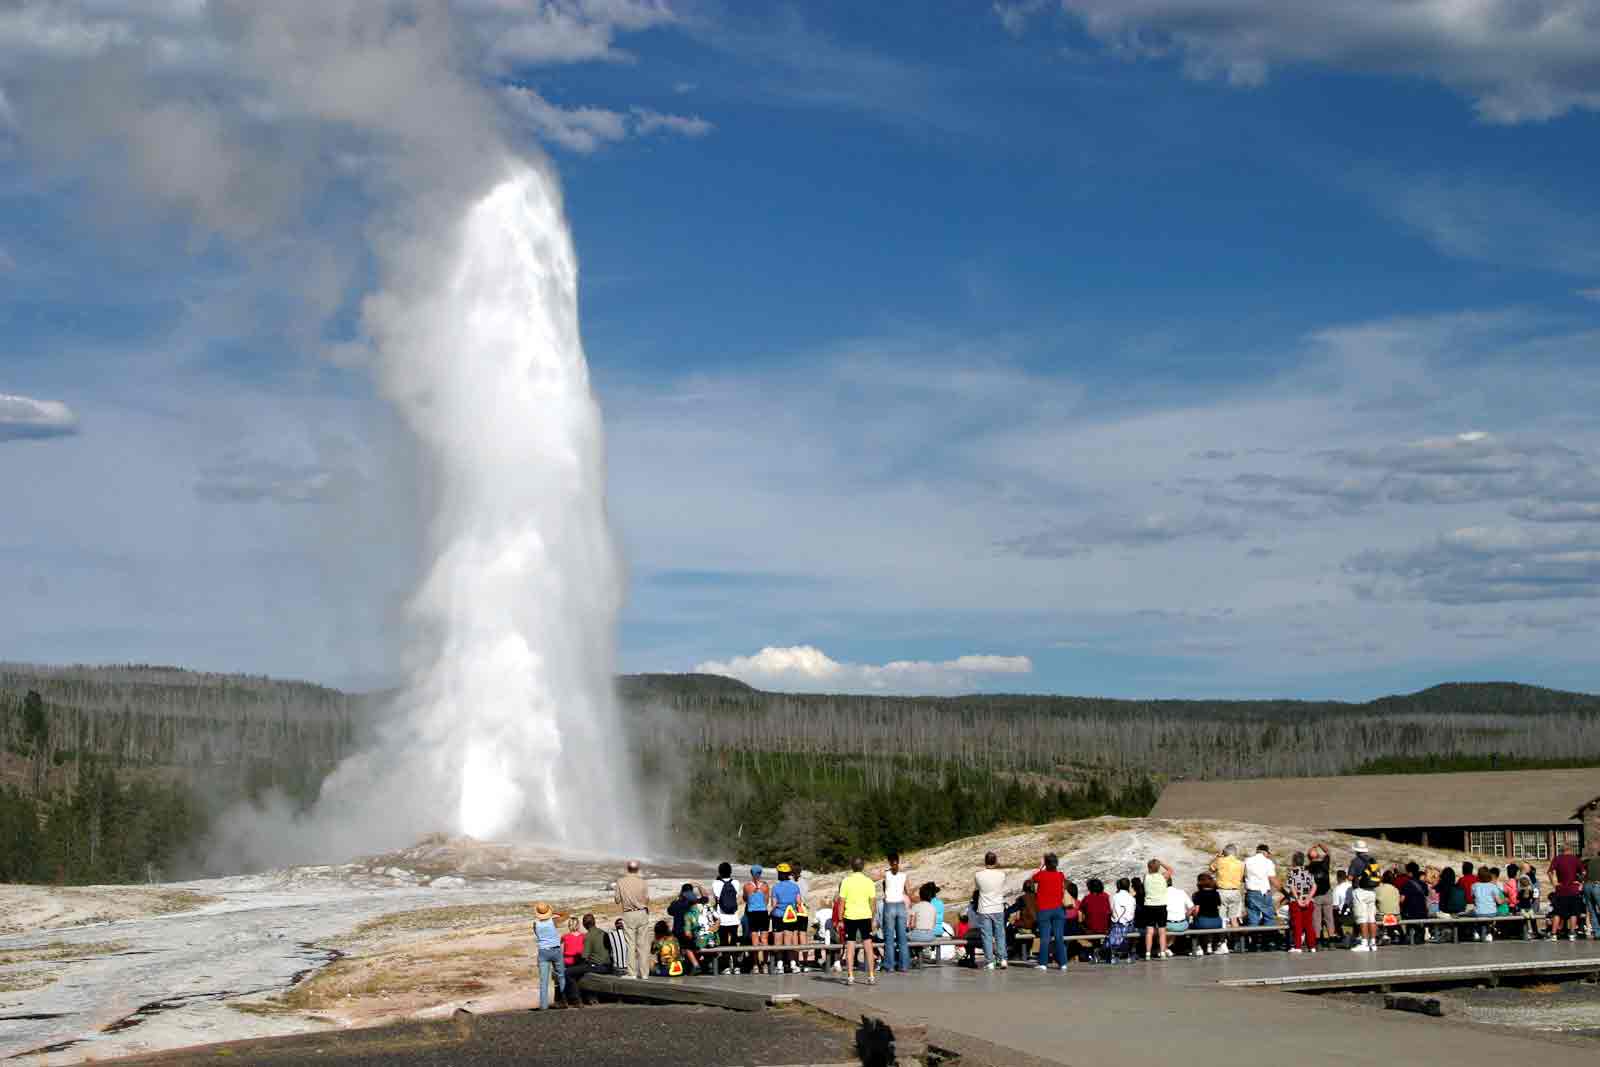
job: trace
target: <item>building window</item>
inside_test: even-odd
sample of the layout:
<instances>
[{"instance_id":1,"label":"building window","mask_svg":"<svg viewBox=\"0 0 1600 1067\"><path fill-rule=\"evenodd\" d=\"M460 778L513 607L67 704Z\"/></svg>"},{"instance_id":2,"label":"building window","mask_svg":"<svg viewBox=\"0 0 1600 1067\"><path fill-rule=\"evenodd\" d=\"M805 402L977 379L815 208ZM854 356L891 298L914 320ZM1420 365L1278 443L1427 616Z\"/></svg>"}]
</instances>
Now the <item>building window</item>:
<instances>
[{"instance_id":1,"label":"building window","mask_svg":"<svg viewBox=\"0 0 1600 1067\"><path fill-rule=\"evenodd\" d=\"M1542 830L1517 830L1512 832L1512 857L1520 859L1529 859L1546 860L1550 858L1549 847L1549 834Z\"/></svg>"},{"instance_id":2,"label":"building window","mask_svg":"<svg viewBox=\"0 0 1600 1067\"><path fill-rule=\"evenodd\" d=\"M1558 849L1564 846L1570 847L1574 854L1579 853L1579 845L1580 831L1573 829L1563 829L1555 831L1556 845Z\"/></svg>"},{"instance_id":3,"label":"building window","mask_svg":"<svg viewBox=\"0 0 1600 1067\"><path fill-rule=\"evenodd\" d=\"M1492 831L1469 831L1467 835L1467 851L1476 854L1498 856L1505 856L1505 832L1497 830Z\"/></svg>"}]
</instances>

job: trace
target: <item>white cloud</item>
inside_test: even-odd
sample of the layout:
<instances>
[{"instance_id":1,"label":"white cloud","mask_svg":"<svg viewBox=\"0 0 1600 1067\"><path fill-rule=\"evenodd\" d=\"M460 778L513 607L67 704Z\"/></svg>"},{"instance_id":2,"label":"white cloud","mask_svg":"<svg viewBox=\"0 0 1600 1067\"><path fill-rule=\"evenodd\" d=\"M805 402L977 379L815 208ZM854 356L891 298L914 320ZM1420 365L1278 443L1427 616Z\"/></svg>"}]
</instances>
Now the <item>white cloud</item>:
<instances>
[{"instance_id":1,"label":"white cloud","mask_svg":"<svg viewBox=\"0 0 1600 1067\"><path fill-rule=\"evenodd\" d=\"M19 440L52 438L77 434L79 427L77 416L66 404L56 401L43 401L24 396L0 394L0 442Z\"/></svg>"},{"instance_id":2,"label":"white cloud","mask_svg":"<svg viewBox=\"0 0 1600 1067\"><path fill-rule=\"evenodd\" d=\"M634 128L639 135L648 135L658 132L672 133L690 137L699 137L707 135L715 129L714 124L700 116L684 116L672 114L666 114L643 108L634 108L632 111Z\"/></svg>"},{"instance_id":3,"label":"white cloud","mask_svg":"<svg viewBox=\"0 0 1600 1067\"><path fill-rule=\"evenodd\" d=\"M585 155L607 144L620 142L631 135L644 136L660 133L697 137L708 135L714 128L712 123L700 117L667 114L644 108L635 108L627 114L606 109L587 107L563 108L550 102L532 88L508 87L503 94L514 112L527 120L542 139Z\"/></svg>"},{"instance_id":4,"label":"white cloud","mask_svg":"<svg viewBox=\"0 0 1600 1067\"><path fill-rule=\"evenodd\" d=\"M527 119L542 138L575 152L590 153L605 144L621 141L628 135L625 116L618 112L592 107L562 108L549 102L535 90L521 87L510 87L505 90L505 97L511 101L515 111Z\"/></svg>"},{"instance_id":5,"label":"white cloud","mask_svg":"<svg viewBox=\"0 0 1600 1067\"><path fill-rule=\"evenodd\" d=\"M1024 675L1032 672L1032 663L1026 656L964 655L947 661L895 661L880 665L838 662L813 646L767 647L754 655L697 664L695 671L737 678L759 688L792 691L847 693L953 693L970 691L985 677L997 675Z\"/></svg>"},{"instance_id":6,"label":"white cloud","mask_svg":"<svg viewBox=\"0 0 1600 1067\"><path fill-rule=\"evenodd\" d=\"M1188 75L1199 78L1221 77L1236 85L1260 85L1273 65L1310 64L1400 76L1431 78L1471 98L1483 119L1505 123L1553 118L1575 109L1600 110L1600 7L1585 0L1358 0L1330 3L1320 0L1063 0L1064 9L1080 18L1089 32L1120 53L1132 57L1180 56Z\"/></svg>"},{"instance_id":7,"label":"white cloud","mask_svg":"<svg viewBox=\"0 0 1600 1067\"><path fill-rule=\"evenodd\" d=\"M571 64L585 62L632 62L632 54L614 45L618 33L642 31L678 21L678 17L663 0L533 0L527 3L506 3L501 0L466 0L459 5L485 47L492 68L506 74L520 67Z\"/></svg>"},{"instance_id":8,"label":"white cloud","mask_svg":"<svg viewBox=\"0 0 1600 1067\"><path fill-rule=\"evenodd\" d=\"M1048 6L1049 0L994 0L993 11L1005 30L1012 35L1020 37L1027 29L1032 17Z\"/></svg>"},{"instance_id":9,"label":"white cloud","mask_svg":"<svg viewBox=\"0 0 1600 1067\"><path fill-rule=\"evenodd\" d=\"M316 499L328 490L333 481L333 474L324 468L313 466L293 466L265 461L241 461L222 464L204 469L195 485L196 494L205 499L242 502L271 500L283 503L305 503Z\"/></svg>"}]
</instances>

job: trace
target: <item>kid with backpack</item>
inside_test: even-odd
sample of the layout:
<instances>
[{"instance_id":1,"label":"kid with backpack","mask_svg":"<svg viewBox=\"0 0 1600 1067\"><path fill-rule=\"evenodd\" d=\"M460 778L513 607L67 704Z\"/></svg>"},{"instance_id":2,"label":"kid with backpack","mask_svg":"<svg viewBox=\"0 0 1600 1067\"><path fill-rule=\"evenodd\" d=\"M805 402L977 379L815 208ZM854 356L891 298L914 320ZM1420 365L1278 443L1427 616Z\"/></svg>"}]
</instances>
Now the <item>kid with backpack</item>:
<instances>
[{"instance_id":1,"label":"kid with backpack","mask_svg":"<svg viewBox=\"0 0 1600 1067\"><path fill-rule=\"evenodd\" d=\"M740 892L737 883L733 880L731 864L724 862L718 865L717 877L710 890L717 920L717 940L720 947L733 947L738 944L740 931ZM719 957L715 970L720 968L723 957Z\"/></svg>"}]
</instances>

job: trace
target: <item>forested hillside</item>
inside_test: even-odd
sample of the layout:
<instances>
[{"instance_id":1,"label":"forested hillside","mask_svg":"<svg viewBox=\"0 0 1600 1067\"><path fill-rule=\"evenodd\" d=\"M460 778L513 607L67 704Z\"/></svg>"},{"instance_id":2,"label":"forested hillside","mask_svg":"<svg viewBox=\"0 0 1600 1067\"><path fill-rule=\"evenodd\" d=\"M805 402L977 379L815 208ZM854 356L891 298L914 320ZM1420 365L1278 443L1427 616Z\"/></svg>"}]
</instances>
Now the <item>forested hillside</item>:
<instances>
[{"instance_id":1,"label":"forested hillside","mask_svg":"<svg viewBox=\"0 0 1600 1067\"><path fill-rule=\"evenodd\" d=\"M931 844L1008 822L1147 811L1168 777L1240 777L1600 763L1600 698L1518 685L1449 685L1363 704L1283 701L1130 701L1054 696L988 695L948 698L773 694L713 675L644 675L618 680L643 778L664 795L678 849L834 866L850 855ZM141 666L49 668L0 667L0 879L74 882L139 880L187 873L204 850L208 818L230 804L278 790L302 809L315 803L323 778L370 735L384 698L352 695L304 683Z\"/></svg>"}]
</instances>

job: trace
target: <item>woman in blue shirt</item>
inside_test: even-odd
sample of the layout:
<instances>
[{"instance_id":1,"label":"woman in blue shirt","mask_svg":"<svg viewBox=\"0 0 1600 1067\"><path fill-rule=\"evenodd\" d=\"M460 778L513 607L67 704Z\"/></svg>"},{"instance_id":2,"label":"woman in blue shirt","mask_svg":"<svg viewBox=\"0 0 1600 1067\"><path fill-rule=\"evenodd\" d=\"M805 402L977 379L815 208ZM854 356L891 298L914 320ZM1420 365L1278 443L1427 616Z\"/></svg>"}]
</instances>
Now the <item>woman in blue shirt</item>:
<instances>
[{"instance_id":1,"label":"woman in blue shirt","mask_svg":"<svg viewBox=\"0 0 1600 1067\"><path fill-rule=\"evenodd\" d=\"M552 973L558 993L565 983L565 967L561 944L561 935L557 924L560 918L548 903L541 901L534 906L535 929L538 946L539 1006L541 1010L549 1007ZM556 1008L564 1006L558 998Z\"/></svg>"}]
</instances>

